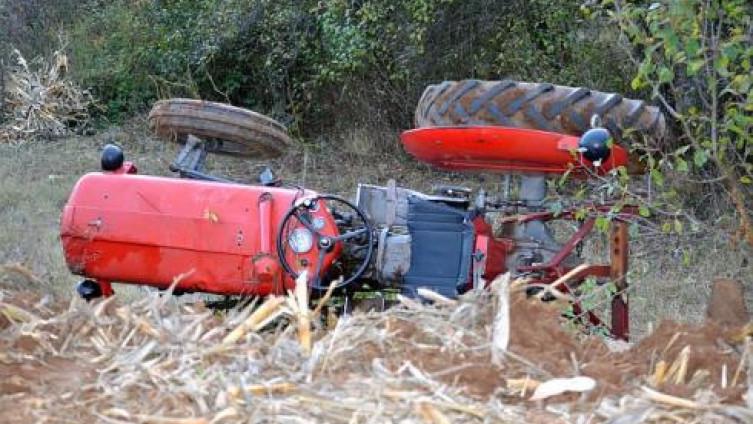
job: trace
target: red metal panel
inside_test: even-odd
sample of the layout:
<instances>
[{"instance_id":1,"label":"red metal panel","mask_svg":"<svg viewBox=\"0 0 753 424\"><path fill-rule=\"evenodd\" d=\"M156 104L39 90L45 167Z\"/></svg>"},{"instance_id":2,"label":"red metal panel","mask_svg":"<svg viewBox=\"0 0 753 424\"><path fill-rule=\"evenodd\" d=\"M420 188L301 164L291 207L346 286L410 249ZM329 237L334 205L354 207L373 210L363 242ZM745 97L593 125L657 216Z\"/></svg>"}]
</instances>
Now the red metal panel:
<instances>
[{"instance_id":1,"label":"red metal panel","mask_svg":"<svg viewBox=\"0 0 753 424\"><path fill-rule=\"evenodd\" d=\"M476 235L475 250L483 255L482 264L484 271L483 276L489 283L497 276L507 271L506 266L506 257L514 248L514 243L512 239L498 238L494 237L493 230L490 224L485 220L483 216L478 216L473 221L474 228Z\"/></svg>"},{"instance_id":2,"label":"red metal panel","mask_svg":"<svg viewBox=\"0 0 753 424\"><path fill-rule=\"evenodd\" d=\"M592 167L593 163L572 152L578 147L579 138L555 133L534 130L491 126L477 126L475 127L441 127L414 129L402 133L401 138L406 151L421 161L445 169L463 171L498 172L564 173L572 166L579 168L581 173L586 170L582 166ZM620 166L628 166L628 154L622 146L614 145L608 159L595 171L603 173Z\"/></svg>"},{"instance_id":3,"label":"red metal panel","mask_svg":"<svg viewBox=\"0 0 753 424\"><path fill-rule=\"evenodd\" d=\"M274 240L262 240L262 234L273 239L281 218L298 198L316 194L293 189L241 185L112 173L91 173L82 177L75 187L64 210L61 222L61 235L67 263L74 272L99 280L152 285L165 288L170 285L176 276L190 272L180 282L177 289L189 291L197 290L226 294L265 294L284 291L283 283L289 285L278 268L261 265L255 267L253 262L263 255L268 255ZM326 209L321 207L314 215L322 217L325 223L323 233L337 236L336 224ZM317 260L316 248L301 256L312 273ZM325 257L325 271L340 251L336 249ZM260 198L269 199L260 203Z\"/></svg>"}]
</instances>

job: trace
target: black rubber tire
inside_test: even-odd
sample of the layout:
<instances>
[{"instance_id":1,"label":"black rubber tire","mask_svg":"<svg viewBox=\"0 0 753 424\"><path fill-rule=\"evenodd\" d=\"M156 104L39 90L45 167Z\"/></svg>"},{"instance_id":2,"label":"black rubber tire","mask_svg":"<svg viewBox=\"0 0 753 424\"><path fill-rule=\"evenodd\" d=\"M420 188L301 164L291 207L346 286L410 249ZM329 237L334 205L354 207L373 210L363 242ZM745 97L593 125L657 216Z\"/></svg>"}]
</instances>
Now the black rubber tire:
<instances>
[{"instance_id":1,"label":"black rubber tire","mask_svg":"<svg viewBox=\"0 0 753 424\"><path fill-rule=\"evenodd\" d=\"M264 115L245 109L226 104L199 100L175 98L156 102L148 117L150 127L158 136L173 141L184 143L188 134L213 142L208 144L208 151L228 155L259 158L271 158L280 156L293 144L286 129L282 124Z\"/></svg>"},{"instance_id":2,"label":"black rubber tire","mask_svg":"<svg viewBox=\"0 0 753 424\"><path fill-rule=\"evenodd\" d=\"M590 128L592 115L599 115L603 123L618 139L627 128L656 139L664 136L666 129L664 116L658 108L646 105L643 101L626 99L617 94L543 83L529 83L506 80L494 81L465 80L461 81L447 81L427 87L418 103L415 115L416 128L444 126L493 125L535 129L579 136Z\"/></svg>"}]
</instances>

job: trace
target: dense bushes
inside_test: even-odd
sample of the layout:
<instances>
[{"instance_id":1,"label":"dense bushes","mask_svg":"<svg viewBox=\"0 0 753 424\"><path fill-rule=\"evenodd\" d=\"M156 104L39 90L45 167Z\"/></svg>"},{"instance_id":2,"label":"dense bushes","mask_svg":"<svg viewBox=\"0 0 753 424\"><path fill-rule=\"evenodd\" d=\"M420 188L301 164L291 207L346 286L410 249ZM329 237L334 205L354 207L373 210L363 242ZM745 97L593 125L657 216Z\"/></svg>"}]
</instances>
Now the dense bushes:
<instances>
[{"instance_id":1,"label":"dense bushes","mask_svg":"<svg viewBox=\"0 0 753 424\"><path fill-rule=\"evenodd\" d=\"M91 0L78 3L78 17L62 24L78 79L95 90L113 118L146 108L155 97L180 95L228 101L269 113L298 129L300 134L320 133L343 123L394 128L409 126L416 101L425 84L443 79L512 77L521 79L591 86L602 90L626 91L626 63L614 46L617 33L598 20L585 19L578 0L513 0L504 2L489 0L397 0L388 2L377 0L228 0L220 2L209 0ZM48 29L61 27L52 23Z\"/></svg>"},{"instance_id":2,"label":"dense bushes","mask_svg":"<svg viewBox=\"0 0 753 424\"><path fill-rule=\"evenodd\" d=\"M32 57L38 54L48 53L59 46L59 35L65 32L67 26L77 16L80 6L87 2L78 0L56 0L52 2L48 0L0 0L0 54L3 59L7 59L13 47L22 51L25 57Z\"/></svg>"},{"instance_id":3,"label":"dense bushes","mask_svg":"<svg viewBox=\"0 0 753 424\"><path fill-rule=\"evenodd\" d=\"M702 202L703 197L719 200L733 206L737 215L736 238L753 245L753 216L750 212L753 207L753 41L753 4L748 0L692 0L637 6L631 2L615 0L608 11L618 25L627 43L632 46L633 58L639 65L637 74L631 83L634 88L649 88L652 97L661 104L676 126L674 141L664 156L654 155L648 159L653 180L662 184L664 173L672 172L675 178L672 185L677 187L690 180L697 194L684 202L704 206L700 216L711 217L723 211L718 203Z\"/></svg>"}]
</instances>

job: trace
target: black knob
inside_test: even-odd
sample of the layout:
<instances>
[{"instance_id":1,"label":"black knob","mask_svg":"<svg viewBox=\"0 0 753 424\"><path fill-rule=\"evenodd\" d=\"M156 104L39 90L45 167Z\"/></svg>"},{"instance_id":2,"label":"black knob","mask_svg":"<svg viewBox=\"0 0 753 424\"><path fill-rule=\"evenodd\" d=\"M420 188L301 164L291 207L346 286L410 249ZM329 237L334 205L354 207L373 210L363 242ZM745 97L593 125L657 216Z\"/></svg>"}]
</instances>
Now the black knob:
<instances>
[{"instance_id":1,"label":"black knob","mask_svg":"<svg viewBox=\"0 0 753 424\"><path fill-rule=\"evenodd\" d=\"M602 161L608 158L611 152L609 141L611 138L609 131L603 128L593 128L584 133L579 142L579 146L585 158L593 162L598 161Z\"/></svg>"},{"instance_id":2,"label":"black knob","mask_svg":"<svg viewBox=\"0 0 753 424\"><path fill-rule=\"evenodd\" d=\"M107 144L103 149L101 159L101 166L102 170L107 171L115 171L121 168L124 162L124 155L122 149L118 146L111 144Z\"/></svg>"}]
</instances>

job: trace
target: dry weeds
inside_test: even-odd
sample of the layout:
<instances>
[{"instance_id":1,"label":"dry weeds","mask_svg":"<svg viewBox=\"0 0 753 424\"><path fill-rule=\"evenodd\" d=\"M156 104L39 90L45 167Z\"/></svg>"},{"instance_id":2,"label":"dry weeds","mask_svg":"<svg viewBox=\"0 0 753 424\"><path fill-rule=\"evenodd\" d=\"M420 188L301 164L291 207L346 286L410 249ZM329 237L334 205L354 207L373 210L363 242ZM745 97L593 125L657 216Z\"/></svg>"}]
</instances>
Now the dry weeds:
<instances>
[{"instance_id":1,"label":"dry weeds","mask_svg":"<svg viewBox=\"0 0 753 424\"><path fill-rule=\"evenodd\" d=\"M0 92L0 96L4 97L2 104L6 110L0 111L4 114L0 128L0 142L15 142L41 137L59 137L70 133L72 129L81 129L89 122L89 110L93 103L93 99L90 93L80 87L67 77L68 69L68 58L61 50L55 51L48 61L37 60L30 65L18 50L14 50L11 58L14 65L7 70L7 80L1 86L5 88L5 93Z\"/></svg>"}]
</instances>

